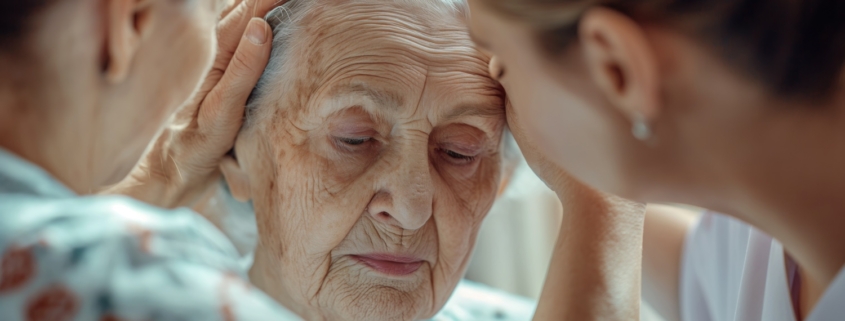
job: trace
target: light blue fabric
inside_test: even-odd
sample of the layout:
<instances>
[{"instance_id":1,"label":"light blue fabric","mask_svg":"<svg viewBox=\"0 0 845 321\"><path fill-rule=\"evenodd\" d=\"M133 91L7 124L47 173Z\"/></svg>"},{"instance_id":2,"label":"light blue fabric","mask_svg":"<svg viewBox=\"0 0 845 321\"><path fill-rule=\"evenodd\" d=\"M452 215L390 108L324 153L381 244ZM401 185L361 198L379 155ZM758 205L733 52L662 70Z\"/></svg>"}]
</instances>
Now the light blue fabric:
<instances>
[{"instance_id":1,"label":"light blue fabric","mask_svg":"<svg viewBox=\"0 0 845 321\"><path fill-rule=\"evenodd\" d=\"M0 321L136 320L242 320L300 320L268 297L248 284L238 261L239 255L229 240L204 218L189 210L164 210L121 196L78 196L39 168L4 150L0 149L0 290Z\"/></svg>"},{"instance_id":2,"label":"light blue fabric","mask_svg":"<svg viewBox=\"0 0 845 321\"><path fill-rule=\"evenodd\" d=\"M460 321L465 320L488 321L526 321L531 319L536 308L536 301L514 295L482 284L465 280L461 280L452 296L442 310L434 317L431 321Z\"/></svg>"}]
</instances>

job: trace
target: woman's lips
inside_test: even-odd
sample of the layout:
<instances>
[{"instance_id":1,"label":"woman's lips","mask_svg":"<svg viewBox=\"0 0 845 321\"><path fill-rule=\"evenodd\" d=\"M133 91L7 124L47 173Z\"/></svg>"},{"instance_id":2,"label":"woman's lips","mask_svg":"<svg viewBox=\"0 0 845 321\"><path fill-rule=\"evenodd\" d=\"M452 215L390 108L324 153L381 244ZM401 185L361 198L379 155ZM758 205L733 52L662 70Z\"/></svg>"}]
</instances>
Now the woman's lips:
<instances>
[{"instance_id":1,"label":"woman's lips","mask_svg":"<svg viewBox=\"0 0 845 321\"><path fill-rule=\"evenodd\" d=\"M394 276L403 276L411 274L415 272L420 268L424 261L415 257L409 257L386 254L370 254L366 255L353 255L353 257L365 265L381 273Z\"/></svg>"}]
</instances>

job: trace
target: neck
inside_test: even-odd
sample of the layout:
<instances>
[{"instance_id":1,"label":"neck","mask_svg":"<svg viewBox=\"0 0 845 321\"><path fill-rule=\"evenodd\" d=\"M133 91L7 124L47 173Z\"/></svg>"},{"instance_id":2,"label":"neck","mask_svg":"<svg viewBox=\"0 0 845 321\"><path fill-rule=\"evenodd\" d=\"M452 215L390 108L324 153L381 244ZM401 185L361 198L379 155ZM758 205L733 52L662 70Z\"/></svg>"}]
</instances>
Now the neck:
<instances>
[{"instance_id":1,"label":"neck","mask_svg":"<svg viewBox=\"0 0 845 321\"><path fill-rule=\"evenodd\" d=\"M771 109L765 127L740 129L728 128L722 140L733 136L730 149L719 149L707 158L702 158L700 171L712 174L710 180L704 184L710 195L698 196L692 203L731 215L747 222L778 240L800 267L804 284L812 286L802 289L804 296L815 299L807 304L802 299L802 305L813 306L845 265L845 205L845 130L845 103L844 94L831 100L831 106L779 106L773 103L765 107Z\"/></svg>"},{"instance_id":2,"label":"neck","mask_svg":"<svg viewBox=\"0 0 845 321\"><path fill-rule=\"evenodd\" d=\"M28 86L13 75L5 80L0 80L0 147L1 147L42 168L73 191L82 194L90 193L96 186L87 158L91 149L90 138L81 136L86 132L83 128L86 111L79 108L73 108L72 104L51 104L49 100L59 95L55 92L52 96L32 91L33 86ZM13 74L15 69L11 69Z\"/></svg>"},{"instance_id":3,"label":"neck","mask_svg":"<svg viewBox=\"0 0 845 321\"><path fill-rule=\"evenodd\" d=\"M825 288L831 283L845 264L845 233L841 233L845 226L845 201L841 194L845 189L845 174L841 171L832 171L827 178L807 179L802 182L788 183L781 188L771 186L751 191L742 199L737 201L734 212L736 216L752 224L781 242L786 250L801 267L805 277Z\"/></svg>"}]
</instances>

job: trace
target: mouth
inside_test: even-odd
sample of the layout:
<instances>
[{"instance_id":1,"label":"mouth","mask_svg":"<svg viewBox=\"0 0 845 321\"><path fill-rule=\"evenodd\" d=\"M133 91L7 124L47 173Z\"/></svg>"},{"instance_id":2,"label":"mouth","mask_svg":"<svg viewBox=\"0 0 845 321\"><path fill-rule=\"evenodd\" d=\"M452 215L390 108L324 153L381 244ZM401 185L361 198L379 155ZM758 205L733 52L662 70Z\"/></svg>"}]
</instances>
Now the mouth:
<instances>
[{"instance_id":1,"label":"mouth","mask_svg":"<svg viewBox=\"0 0 845 321\"><path fill-rule=\"evenodd\" d=\"M421 267L424 262L422 259L416 257L404 256L400 256L389 254L368 254L366 255L352 255L353 258L372 269L383 274L394 276L406 276L414 273Z\"/></svg>"}]
</instances>

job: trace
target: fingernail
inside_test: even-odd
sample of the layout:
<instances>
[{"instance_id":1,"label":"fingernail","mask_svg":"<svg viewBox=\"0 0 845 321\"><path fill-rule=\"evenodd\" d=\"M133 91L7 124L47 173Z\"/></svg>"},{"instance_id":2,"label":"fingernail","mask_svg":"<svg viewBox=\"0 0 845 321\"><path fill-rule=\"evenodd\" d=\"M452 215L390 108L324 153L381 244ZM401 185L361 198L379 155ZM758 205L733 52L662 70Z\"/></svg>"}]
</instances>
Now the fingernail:
<instances>
[{"instance_id":1,"label":"fingernail","mask_svg":"<svg viewBox=\"0 0 845 321\"><path fill-rule=\"evenodd\" d=\"M267 39L267 34L265 28L266 23L262 19L258 18L253 18L249 23L246 35L250 42L256 45L262 45L266 43Z\"/></svg>"}]
</instances>

